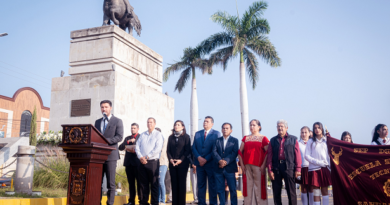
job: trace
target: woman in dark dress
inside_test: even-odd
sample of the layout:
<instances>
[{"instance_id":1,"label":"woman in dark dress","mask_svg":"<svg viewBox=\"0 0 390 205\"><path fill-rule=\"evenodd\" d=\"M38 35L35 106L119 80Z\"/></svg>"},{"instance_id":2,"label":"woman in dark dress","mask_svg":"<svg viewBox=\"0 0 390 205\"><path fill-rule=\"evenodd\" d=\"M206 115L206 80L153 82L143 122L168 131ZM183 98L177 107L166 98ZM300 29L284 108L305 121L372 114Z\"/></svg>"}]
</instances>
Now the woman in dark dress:
<instances>
[{"instance_id":1,"label":"woman in dark dress","mask_svg":"<svg viewBox=\"0 0 390 205\"><path fill-rule=\"evenodd\" d=\"M169 170L171 178L172 192L172 205L186 205L186 182L189 165L190 163L188 157L191 152L191 145L190 136L186 132L185 126L182 120L177 120L174 124L174 128L171 134L168 139L167 150L167 154L169 162Z\"/></svg>"}]
</instances>

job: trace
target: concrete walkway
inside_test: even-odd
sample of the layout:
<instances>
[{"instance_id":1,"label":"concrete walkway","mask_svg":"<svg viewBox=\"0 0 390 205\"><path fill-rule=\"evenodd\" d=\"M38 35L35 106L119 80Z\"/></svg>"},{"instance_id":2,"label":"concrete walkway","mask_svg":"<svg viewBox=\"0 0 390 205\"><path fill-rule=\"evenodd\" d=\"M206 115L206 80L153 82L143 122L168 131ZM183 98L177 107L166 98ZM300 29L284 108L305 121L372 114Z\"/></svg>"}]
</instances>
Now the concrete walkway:
<instances>
[{"instance_id":1,"label":"concrete walkway","mask_svg":"<svg viewBox=\"0 0 390 205\"><path fill-rule=\"evenodd\" d=\"M5 198L0 198L0 205L21 205L19 204L28 205L67 205L66 201L67 201L65 197L61 198L37 198L33 199L23 198L9 198L3 197ZM127 196L116 196L114 205L122 205L126 203L127 203ZM273 200L272 191L268 189L268 205L274 205ZM282 193L282 203L286 205L288 205L288 199L285 190L283 190ZM187 194L187 204L191 204L193 198L192 194ZM238 205L243 205L243 197L241 196L241 192L238 192L239 199L238 201ZM300 194L299 190L297 190L298 198L298 205L302 205L300 198ZM102 204L105 204L107 197L103 196ZM333 205L333 197L330 197L330 205ZM172 205L170 204L165 204L168 205ZM230 201L229 204L230 205Z\"/></svg>"},{"instance_id":2,"label":"concrete walkway","mask_svg":"<svg viewBox=\"0 0 390 205\"><path fill-rule=\"evenodd\" d=\"M282 204L284 205L288 205L288 198L285 190L282 190ZM272 192L271 190L267 190L268 196L268 205L274 205L273 197ZM300 198L301 194L299 190L297 190L298 204L298 205L302 205L301 199ZM238 200L238 205L243 205L244 198L241 195ZM329 205L333 205L333 196L329 197ZM188 205L190 205L191 204L189 200ZM230 203L229 201L229 205L231 205ZM167 204L165 205L169 205L171 204ZM188 202L188 197L187 200Z\"/></svg>"}]
</instances>

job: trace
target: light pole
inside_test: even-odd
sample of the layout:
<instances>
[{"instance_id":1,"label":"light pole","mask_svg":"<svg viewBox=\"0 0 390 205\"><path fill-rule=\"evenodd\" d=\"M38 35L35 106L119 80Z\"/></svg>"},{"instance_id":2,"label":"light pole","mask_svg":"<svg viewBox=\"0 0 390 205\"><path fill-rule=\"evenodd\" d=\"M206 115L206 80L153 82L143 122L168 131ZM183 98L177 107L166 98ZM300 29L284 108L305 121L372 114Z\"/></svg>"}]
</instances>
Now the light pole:
<instances>
[{"instance_id":1,"label":"light pole","mask_svg":"<svg viewBox=\"0 0 390 205\"><path fill-rule=\"evenodd\" d=\"M2 33L1 32L0 37L7 36L9 34L7 33Z\"/></svg>"}]
</instances>

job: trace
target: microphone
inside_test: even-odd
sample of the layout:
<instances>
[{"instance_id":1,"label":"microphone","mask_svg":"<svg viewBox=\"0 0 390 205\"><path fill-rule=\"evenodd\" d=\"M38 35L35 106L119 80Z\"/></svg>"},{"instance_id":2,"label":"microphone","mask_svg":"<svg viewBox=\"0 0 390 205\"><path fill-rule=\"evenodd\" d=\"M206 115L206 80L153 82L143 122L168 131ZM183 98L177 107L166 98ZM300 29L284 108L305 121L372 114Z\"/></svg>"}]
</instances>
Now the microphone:
<instances>
[{"instance_id":1,"label":"microphone","mask_svg":"<svg viewBox=\"0 0 390 205\"><path fill-rule=\"evenodd\" d=\"M106 120L109 121L108 117L107 116L106 112L103 112L103 115Z\"/></svg>"}]
</instances>

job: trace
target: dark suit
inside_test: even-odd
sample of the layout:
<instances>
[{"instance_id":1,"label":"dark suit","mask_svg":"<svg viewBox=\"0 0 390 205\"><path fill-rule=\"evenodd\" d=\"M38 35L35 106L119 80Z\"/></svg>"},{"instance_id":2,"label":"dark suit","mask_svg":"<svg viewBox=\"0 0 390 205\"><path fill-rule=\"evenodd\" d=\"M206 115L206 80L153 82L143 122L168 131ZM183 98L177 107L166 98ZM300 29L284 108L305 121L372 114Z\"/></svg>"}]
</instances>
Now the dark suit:
<instances>
[{"instance_id":1,"label":"dark suit","mask_svg":"<svg viewBox=\"0 0 390 205\"><path fill-rule=\"evenodd\" d=\"M169 162L169 170L171 178L172 190L172 205L186 205L186 182L189 164L190 164L190 160L187 158L190 154L191 150L191 146L190 135L186 134L178 137L172 135L168 138L167 149L167 154ZM173 166L170 160L172 159L178 159L182 161L179 165Z\"/></svg>"},{"instance_id":2,"label":"dark suit","mask_svg":"<svg viewBox=\"0 0 390 205\"><path fill-rule=\"evenodd\" d=\"M105 173L106 174L107 182L107 190L108 188L107 197L107 205L113 205L115 198L115 183L116 163L120 158L118 148L118 143L122 141L123 137L123 124L122 120L112 115L103 134L101 127L102 122L103 118L99 119L95 121L95 126L103 135L109 143L109 146L117 148L112 151L107 160L103 165L103 169L102 178ZM102 198L102 192L101 195Z\"/></svg>"},{"instance_id":3,"label":"dark suit","mask_svg":"<svg viewBox=\"0 0 390 205\"><path fill-rule=\"evenodd\" d=\"M140 165L140 161L137 156L136 153L133 153L126 151L124 162L123 166L124 165L126 169L126 173L129 185L129 196L130 194L129 201L130 203L135 204L135 201L136 193L138 194L138 200L140 201L142 196L140 186L141 188L138 173L138 166ZM119 150L125 150L125 146L128 145L136 145L136 140L133 144L132 142L128 143L126 142L129 140L134 139L138 140L136 139L140 136L138 133L135 135L133 135L126 137L122 144L119 146ZM136 191L135 180L137 180L137 191Z\"/></svg>"},{"instance_id":4,"label":"dark suit","mask_svg":"<svg viewBox=\"0 0 390 205\"><path fill-rule=\"evenodd\" d=\"M196 171L197 171L198 196L199 205L206 205L206 184L208 181L209 199L210 205L216 205L218 204L214 172L215 163L213 160L213 148L218 137L222 136L218 131L211 129L207 135L206 141L204 138L205 131L203 130L196 132L193 143L192 147L192 151L194 156L194 163L197 167ZM207 160L206 164L204 166L200 166L198 159L199 155Z\"/></svg>"},{"instance_id":5,"label":"dark suit","mask_svg":"<svg viewBox=\"0 0 390 205\"><path fill-rule=\"evenodd\" d=\"M237 154L238 156L239 143L237 139L231 136L230 136L226 143L226 147L224 147L224 137L217 138L215 145L213 149L214 160L216 164L215 167L215 173L217 192L220 200L220 204L223 205L225 204L225 180L226 180L229 188L231 201L231 205L237 205L237 198L236 185L235 174L238 170L236 162ZM220 160L225 160L227 164L224 168L219 168L219 164L218 164Z\"/></svg>"}]
</instances>

